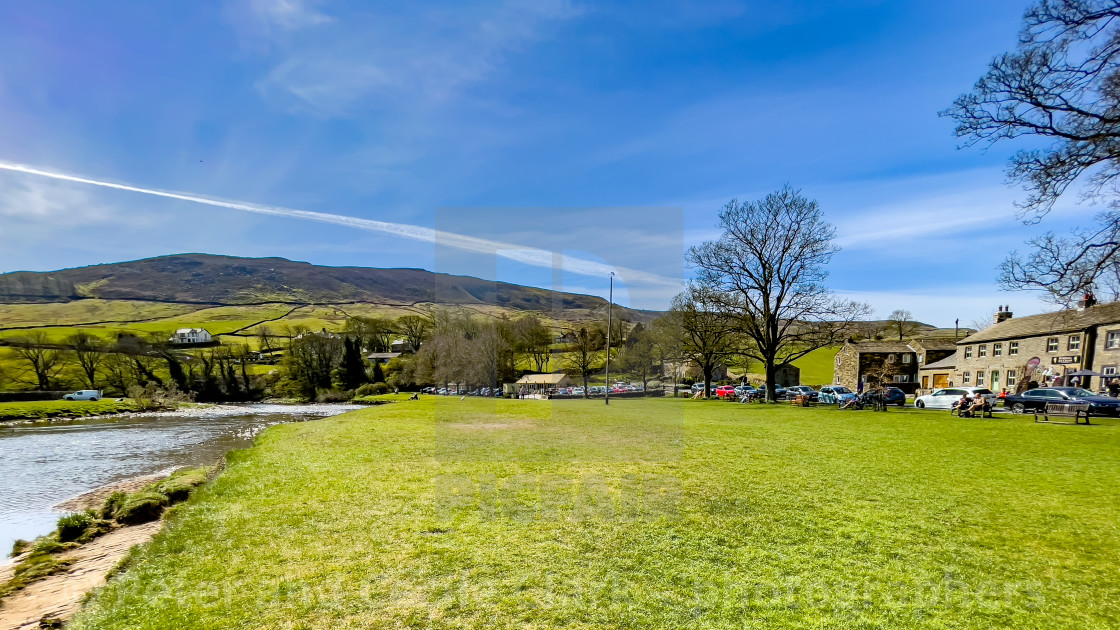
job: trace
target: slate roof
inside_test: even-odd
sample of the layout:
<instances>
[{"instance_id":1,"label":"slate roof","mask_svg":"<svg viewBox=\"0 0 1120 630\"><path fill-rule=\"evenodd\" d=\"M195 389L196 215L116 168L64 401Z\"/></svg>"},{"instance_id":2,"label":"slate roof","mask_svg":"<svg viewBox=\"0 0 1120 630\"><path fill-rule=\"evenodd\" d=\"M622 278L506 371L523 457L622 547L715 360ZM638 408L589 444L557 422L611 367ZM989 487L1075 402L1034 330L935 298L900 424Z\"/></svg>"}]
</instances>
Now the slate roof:
<instances>
[{"instance_id":1,"label":"slate roof","mask_svg":"<svg viewBox=\"0 0 1120 630\"><path fill-rule=\"evenodd\" d=\"M988 341L1014 339L1060 333L1081 331L1093 326L1105 324L1120 324L1120 301L1104 304L1098 304L1082 310L1066 310L1017 318L1013 317L976 333L959 341L958 346Z\"/></svg>"},{"instance_id":2,"label":"slate roof","mask_svg":"<svg viewBox=\"0 0 1120 630\"><path fill-rule=\"evenodd\" d=\"M919 345L926 350L954 350L957 342L950 338L938 338L930 339L924 338L910 341L909 343L915 345Z\"/></svg>"},{"instance_id":3,"label":"slate roof","mask_svg":"<svg viewBox=\"0 0 1120 630\"><path fill-rule=\"evenodd\" d=\"M914 351L904 342L891 342L870 341L866 342L849 342L845 344L862 354L875 353L909 353Z\"/></svg>"},{"instance_id":4,"label":"slate roof","mask_svg":"<svg viewBox=\"0 0 1120 630\"><path fill-rule=\"evenodd\" d=\"M526 375L517 381L517 384L556 384L567 378L567 375L562 373L556 373L554 374L540 374Z\"/></svg>"},{"instance_id":5,"label":"slate roof","mask_svg":"<svg viewBox=\"0 0 1120 630\"><path fill-rule=\"evenodd\" d=\"M920 370L925 370L930 369L934 370L949 369L955 368L957 359L957 354L956 352L938 361L926 364L920 367Z\"/></svg>"}]
</instances>

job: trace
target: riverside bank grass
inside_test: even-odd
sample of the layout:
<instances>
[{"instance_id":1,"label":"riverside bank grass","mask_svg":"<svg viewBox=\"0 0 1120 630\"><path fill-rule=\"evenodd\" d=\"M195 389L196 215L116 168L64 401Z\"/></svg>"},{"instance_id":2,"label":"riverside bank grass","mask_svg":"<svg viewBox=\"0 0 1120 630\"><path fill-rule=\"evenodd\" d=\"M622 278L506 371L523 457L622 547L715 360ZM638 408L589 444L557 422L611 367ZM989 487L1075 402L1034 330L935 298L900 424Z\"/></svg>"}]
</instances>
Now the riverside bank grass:
<instances>
[{"instance_id":1,"label":"riverside bank grass","mask_svg":"<svg viewBox=\"0 0 1120 630\"><path fill-rule=\"evenodd\" d=\"M526 401L429 398L378 406L332 418L269 428L251 449L231 453L227 470L181 507L151 544L134 552L127 570L96 595L70 628L344 628L391 627L478 628L616 627L621 628L1120 628L1120 428L1114 420L1088 427L1038 425L1021 416L961 420L943 412L900 410L878 413L666 399Z\"/></svg>"}]
</instances>

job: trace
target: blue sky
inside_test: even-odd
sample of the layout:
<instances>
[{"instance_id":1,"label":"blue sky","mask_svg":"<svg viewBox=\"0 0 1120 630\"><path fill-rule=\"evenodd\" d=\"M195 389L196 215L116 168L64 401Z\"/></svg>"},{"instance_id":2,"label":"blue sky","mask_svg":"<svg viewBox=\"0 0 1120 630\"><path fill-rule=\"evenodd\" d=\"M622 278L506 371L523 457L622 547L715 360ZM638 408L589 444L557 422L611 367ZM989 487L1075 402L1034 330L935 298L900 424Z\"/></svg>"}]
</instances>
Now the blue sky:
<instances>
[{"instance_id":1,"label":"blue sky","mask_svg":"<svg viewBox=\"0 0 1120 630\"><path fill-rule=\"evenodd\" d=\"M616 299L636 307L664 308L683 273L683 249L715 235L716 212L731 198L754 199L789 183L820 202L844 248L831 265L831 285L843 295L871 302L880 317L904 307L921 320L945 326L987 317L1000 303L1023 315L1045 308L1036 295L996 293L997 263L1032 234L1089 222L1094 209L1064 204L1040 227L1017 223L1012 203L1023 193L1004 184L1003 168L1014 145L958 151L951 122L936 115L981 75L989 58L1013 47L1026 2L679 2L586 3L547 0L444 5L293 0L252 0L221 3L15 3L5 9L0 41L0 162L188 196L362 218L367 224L266 214L0 170L0 270L43 270L182 252L284 257L321 264L427 268L584 292L605 293L607 269L617 270ZM420 226L405 237L367 221ZM565 259L563 273L548 267Z\"/></svg>"}]
</instances>

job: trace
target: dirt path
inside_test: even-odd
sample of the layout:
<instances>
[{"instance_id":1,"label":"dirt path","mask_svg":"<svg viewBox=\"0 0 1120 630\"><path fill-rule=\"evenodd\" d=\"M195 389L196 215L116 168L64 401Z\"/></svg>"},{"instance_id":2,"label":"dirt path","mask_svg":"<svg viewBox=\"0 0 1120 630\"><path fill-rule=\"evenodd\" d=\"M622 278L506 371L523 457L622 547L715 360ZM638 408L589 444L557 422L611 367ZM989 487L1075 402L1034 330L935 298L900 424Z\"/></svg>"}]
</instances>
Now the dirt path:
<instances>
[{"instance_id":1,"label":"dirt path","mask_svg":"<svg viewBox=\"0 0 1120 630\"><path fill-rule=\"evenodd\" d=\"M104 585L109 572L133 546L147 542L159 531L162 521L114 530L77 549L61 554L60 559L72 561L65 570L36 582L0 601L0 630L14 629L25 630L40 628L40 619L55 619L66 623L80 608L82 597L90 590ZM10 565L5 565L0 572L10 571Z\"/></svg>"}]
</instances>

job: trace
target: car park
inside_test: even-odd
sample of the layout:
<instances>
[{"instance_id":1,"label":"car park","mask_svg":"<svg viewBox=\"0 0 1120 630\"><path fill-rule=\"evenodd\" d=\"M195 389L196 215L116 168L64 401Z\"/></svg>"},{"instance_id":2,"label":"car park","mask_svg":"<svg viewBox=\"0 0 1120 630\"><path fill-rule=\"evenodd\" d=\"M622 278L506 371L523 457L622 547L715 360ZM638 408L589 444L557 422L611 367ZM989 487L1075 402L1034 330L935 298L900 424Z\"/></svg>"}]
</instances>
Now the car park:
<instances>
[{"instance_id":1,"label":"car park","mask_svg":"<svg viewBox=\"0 0 1120 630\"><path fill-rule=\"evenodd\" d=\"M887 387L884 391L884 400L887 405L891 405L893 404L902 407L906 405L906 395L904 391L897 387Z\"/></svg>"},{"instance_id":2,"label":"car park","mask_svg":"<svg viewBox=\"0 0 1120 630\"><path fill-rule=\"evenodd\" d=\"M1106 396L1099 395L1085 389L1074 387L1052 387L1031 389L1021 393L1007 396L1004 400L1004 406L1017 414L1032 412L1043 412L1047 403L1088 403L1090 415L1104 415L1115 416L1120 415L1120 400Z\"/></svg>"},{"instance_id":3,"label":"car park","mask_svg":"<svg viewBox=\"0 0 1120 630\"><path fill-rule=\"evenodd\" d=\"M716 387L714 392L717 397L721 398L730 397L734 397L736 394L734 386L726 385Z\"/></svg>"},{"instance_id":4,"label":"car park","mask_svg":"<svg viewBox=\"0 0 1120 630\"><path fill-rule=\"evenodd\" d=\"M989 389L977 387L954 387L937 389L930 394L917 397L914 402L915 408L950 409L965 395L971 398L983 395L993 406L998 399L996 394Z\"/></svg>"},{"instance_id":5,"label":"car park","mask_svg":"<svg viewBox=\"0 0 1120 630\"><path fill-rule=\"evenodd\" d=\"M810 401L815 402L819 400L819 392L808 386L802 385L796 385L786 389L785 397L792 400L798 396L808 396Z\"/></svg>"},{"instance_id":6,"label":"car park","mask_svg":"<svg viewBox=\"0 0 1120 630\"><path fill-rule=\"evenodd\" d=\"M822 387L819 392L818 397L819 402L827 404L842 404L856 397L856 394L844 386L831 385Z\"/></svg>"}]
</instances>

